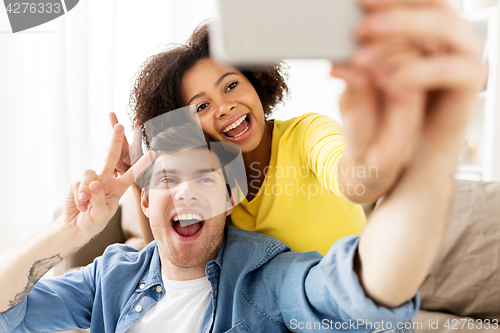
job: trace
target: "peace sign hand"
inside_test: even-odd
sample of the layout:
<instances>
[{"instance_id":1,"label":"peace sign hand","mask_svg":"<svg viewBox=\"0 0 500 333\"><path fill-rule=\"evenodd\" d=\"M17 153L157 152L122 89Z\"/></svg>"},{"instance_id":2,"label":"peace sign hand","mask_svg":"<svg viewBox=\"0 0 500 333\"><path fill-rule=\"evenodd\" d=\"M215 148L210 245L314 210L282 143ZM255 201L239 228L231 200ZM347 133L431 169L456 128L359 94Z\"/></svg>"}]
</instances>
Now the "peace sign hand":
<instances>
[{"instance_id":1,"label":"peace sign hand","mask_svg":"<svg viewBox=\"0 0 500 333\"><path fill-rule=\"evenodd\" d=\"M141 129L138 125L137 121L134 122L133 141L130 146L125 136L123 135L124 139L123 139L120 157L115 168L115 173L122 175L137 161L138 161L143 154L141 144ZM116 115L113 111L109 115L110 122L113 128L119 123Z\"/></svg>"},{"instance_id":2,"label":"peace sign hand","mask_svg":"<svg viewBox=\"0 0 500 333\"><path fill-rule=\"evenodd\" d=\"M104 168L100 174L96 174L94 170L86 170L81 180L74 182L71 186L65 202L63 216L65 225L70 228L78 228L86 237L91 238L103 230L109 220L117 210L120 197L124 194L128 187L134 183L138 176L142 174L144 170L152 164L154 157L154 152L150 152L146 154L123 174L120 178L116 178L114 175L117 164L120 160L124 135L124 127L117 123L114 127L111 143L108 152Z\"/></svg>"}]
</instances>

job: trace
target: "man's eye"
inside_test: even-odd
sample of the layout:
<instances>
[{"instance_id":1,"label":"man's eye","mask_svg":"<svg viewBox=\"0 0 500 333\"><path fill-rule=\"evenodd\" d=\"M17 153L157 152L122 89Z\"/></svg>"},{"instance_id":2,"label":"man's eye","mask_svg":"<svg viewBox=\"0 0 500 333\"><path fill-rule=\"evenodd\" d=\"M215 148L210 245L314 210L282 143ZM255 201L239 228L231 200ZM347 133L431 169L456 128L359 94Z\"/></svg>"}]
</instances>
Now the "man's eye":
<instances>
[{"instance_id":1,"label":"man's eye","mask_svg":"<svg viewBox=\"0 0 500 333\"><path fill-rule=\"evenodd\" d=\"M204 182L214 182L214 180L210 178L202 178L201 181Z\"/></svg>"},{"instance_id":2,"label":"man's eye","mask_svg":"<svg viewBox=\"0 0 500 333\"><path fill-rule=\"evenodd\" d=\"M233 89L237 86L238 82L237 81L233 81L235 82L232 82L227 86L226 91L227 92Z\"/></svg>"},{"instance_id":3,"label":"man's eye","mask_svg":"<svg viewBox=\"0 0 500 333\"><path fill-rule=\"evenodd\" d=\"M175 182L175 180L171 178L167 177L162 177L160 180L161 183L170 184L174 184Z\"/></svg>"},{"instance_id":4,"label":"man's eye","mask_svg":"<svg viewBox=\"0 0 500 333\"><path fill-rule=\"evenodd\" d=\"M197 113L202 111L209 105L206 103L204 103L199 106L198 107L196 110Z\"/></svg>"}]
</instances>

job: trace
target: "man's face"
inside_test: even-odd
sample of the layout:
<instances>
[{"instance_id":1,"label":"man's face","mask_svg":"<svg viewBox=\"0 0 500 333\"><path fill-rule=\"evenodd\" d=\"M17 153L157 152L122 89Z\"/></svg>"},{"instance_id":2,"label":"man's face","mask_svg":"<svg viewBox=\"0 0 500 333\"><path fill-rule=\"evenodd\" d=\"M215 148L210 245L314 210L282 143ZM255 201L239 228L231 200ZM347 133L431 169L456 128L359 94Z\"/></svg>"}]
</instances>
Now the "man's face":
<instances>
[{"instance_id":1,"label":"man's face","mask_svg":"<svg viewBox=\"0 0 500 333\"><path fill-rule=\"evenodd\" d=\"M171 155L160 155L157 159L154 166L149 193L149 203L143 197L142 204L145 214L149 217L152 232L158 244L160 252L165 257L174 265L181 268L189 268L204 267L208 261L215 257L223 241L226 217L232 212L231 202L227 200L227 193L225 180L220 167L220 162L216 155L204 148L197 148L184 151ZM180 225L186 223L192 223L185 227Z\"/></svg>"}]
</instances>

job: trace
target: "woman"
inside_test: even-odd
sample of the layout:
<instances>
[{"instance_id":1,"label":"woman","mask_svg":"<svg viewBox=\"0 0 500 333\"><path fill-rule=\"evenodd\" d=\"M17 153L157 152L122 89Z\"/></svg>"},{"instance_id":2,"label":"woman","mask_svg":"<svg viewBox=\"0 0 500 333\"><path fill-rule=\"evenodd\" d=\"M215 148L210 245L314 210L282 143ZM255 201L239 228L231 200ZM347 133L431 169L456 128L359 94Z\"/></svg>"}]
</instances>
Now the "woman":
<instances>
[{"instance_id":1,"label":"woman","mask_svg":"<svg viewBox=\"0 0 500 333\"><path fill-rule=\"evenodd\" d=\"M361 232L366 222L361 207L353 202L374 201L389 189L402 170L426 119L433 109L461 105L460 83L447 72L442 78L431 74L444 65L460 70L455 60L477 55L476 39L445 0L408 1L386 0L364 0L363 4L368 13L357 31L357 36L363 43L350 65L334 65L331 75L346 79L348 85L341 101L345 131L332 119L315 114L309 114L286 121L268 119L273 107L282 100L288 91L281 64L256 71L242 71L209 59L207 26L203 25L194 31L187 44L149 58L138 75L131 100L134 120L140 125L161 114L192 104L200 118L203 130L218 141L234 142L241 148L247 173L248 193L246 200L237 206L231 216L232 223L237 227L268 234L285 242L295 251L319 250L323 255L336 240L344 236ZM442 22L448 22L455 30L442 31ZM425 78L414 69L427 71ZM153 239L144 232L146 242ZM390 143L386 138L401 138ZM128 167L123 163L120 173ZM429 23L429 17L437 19Z\"/></svg>"},{"instance_id":2,"label":"woman","mask_svg":"<svg viewBox=\"0 0 500 333\"><path fill-rule=\"evenodd\" d=\"M284 122L268 119L273 107L284 97L288 90L284 77L281 64L254 72L242 72L235 68L217 63L209 58L207 24L196 29L186 46L158 54L148 59L138 76L133 94L132 108L135 112L134 119L140 125L168 111L191 105L195 107L204 131L217 141L233 142L241 148L247 175L248 195L235 209L230 218L234 226L253 231L262 232L280 239L297 251L317 250L325 254L333 242L344 236L361 233L365 223L365 218L361 206L350 202L340 191L334 194L336 177L328 170L334 170L345 147L340 126L332 119L314 113ZM329 154L321 154L322 149ZM330 186L328 191L323 185ZM308 154L305 149L312 150Z\"/></svg>"}]
</instances>

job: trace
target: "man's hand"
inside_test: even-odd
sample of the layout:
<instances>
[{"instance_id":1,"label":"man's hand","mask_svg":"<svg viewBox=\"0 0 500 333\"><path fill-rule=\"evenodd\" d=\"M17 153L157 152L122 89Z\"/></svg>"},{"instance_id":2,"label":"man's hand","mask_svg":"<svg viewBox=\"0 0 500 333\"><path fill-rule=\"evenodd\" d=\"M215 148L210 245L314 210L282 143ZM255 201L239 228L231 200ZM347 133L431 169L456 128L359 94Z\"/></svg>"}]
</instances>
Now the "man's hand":
<instances>
[{"instance_id":1,"label":"man's hand","mask_svg":"<svg viewBox=\"0 0 500 333\"><path fill-rule=\"evenodd\" d=\"M142 173L152 162L154 156L153 152L146 154L120 177L116 178L114 174L116 169L117 164L120 160L124 139L124 130L123 126L119 124L115 124L111 142L103 171L98 175L92 170L85 171L82 179L72 184L65 202L63 216L65 226L69 228L78 228L88 237L92 237L101 231L112 216L116 212L120 198L127 189Z\"/></svg>"},{"instance_id":2,"label":"man's hand","mask_svg":"<svg viewBox=\"0 0 500 333\"><path fill-rule=\"evenodd\" d=\"M415 154L415 148L421 140L426 140L429 146L444 152L455 144L469 117L479 87L486 74L486 66L481 63L481 45L470 24L460 18L447 0L361 0L362 5L368 13L355 33L362 44L349 64L334 64L330 75L346 80L347 85L340 102L348 147L339 166L346 165L378 168L379 179L365 180L368 191L371 185L378 194L368 199L375 199L390 188Z\"/></svg>"},{"instance_id":3,"label":"man's hand","mask_svg":"<svg viewBox=\"0 0 500 333\"><path fill-rule=\"evenodd\" d=\"M122 175L134 164L140 159L143 154L141 144L141 129L136 121L134 123L133 142L130 146L125 136L123 134L123 139L120 157L115 168L116 175ZM110 123L113 128L119 123L116 115L113 111L109 115Z\"/></svg>"},{"instance_id":4,"label":"man's hand","mask_svg":"<svg viewBox=\"0 0 500 333\"><path fill-rule=\"evenodd\" d=\"M120 158L115 168L114 176L116 176L125 174L133 164L140 159L143 154L141 144L141 129L135 120L134 125L133 140L132 145L129 145L125 135L123 140ZM133 191L136 203L136 207L140 230L145 244L147 244L154 240L154 237L151 230L148 217L144 215L141 205L141 187L132 184L132 191ZM111 125L114 127L118 122L117 116L113 111L109 115Z\"/></svg>"},{"instance_id":5,"label":"man's hand","mask_svg":"<svg viewBox=\"0 0 500 333\"><path fill-rule=\"evenodd\" d=\"M61 218L33 236L27 241L6 253L0 256L0 312L4 312L18 305L29 293L41 277L55 265L78 249L104 228L108 221L116 211L120 197L133 182L153 161L154 153L150 152L144 156L119 178L114 177L114 172L120 157L124 134L123 125L116 124L114 129L111 143L103 171L98 175L92 170L86 171L82 180L73 184L65 201L63 214Z\"/></svg>"},{"instance_id":6,"label":"man's hand","mask_svg":"<svg viewBox=\"0 0 500 333\"><path fill-rule=\"evenodd\" d=\"M383 185L392 187L382 203L373 213L360 239L355 268L366 293L379 304L395 307L412 298L424 280L436 256L445 233L453 191L453 175L463 143L465 130L478 89L486 74L486 67L481 61L481 47L469 24L459 17L447 0L361 0L368 13L356 32L363 44L350 64L333 66L332 74L347 80L347 88L342 101L342 105L350 156L356 163L365 164L380 163L381 167L402 174Z\"/></svg>"}]
</instances>

